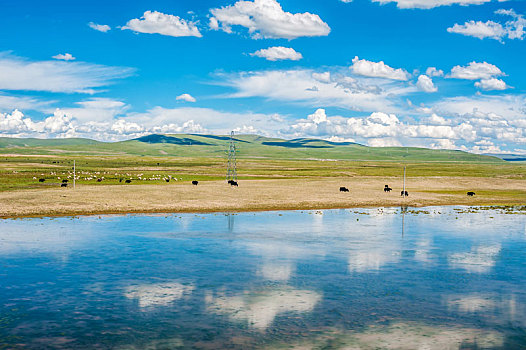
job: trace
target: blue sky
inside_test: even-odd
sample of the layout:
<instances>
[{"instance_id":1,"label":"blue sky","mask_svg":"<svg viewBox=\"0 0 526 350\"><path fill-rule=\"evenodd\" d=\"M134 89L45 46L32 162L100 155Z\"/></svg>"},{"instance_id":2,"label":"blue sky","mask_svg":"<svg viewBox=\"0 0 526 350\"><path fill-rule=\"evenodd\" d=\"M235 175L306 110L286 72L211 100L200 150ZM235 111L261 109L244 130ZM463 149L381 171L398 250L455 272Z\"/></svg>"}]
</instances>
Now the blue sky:
<instances>
[{"instance_id":1,"label":"blue sky","mask_svg":"<svg viewBox=\"0 0 526 350\"><path fill-rule=\"evenodd\" d=\"M526 2L489 0L249 0L245 1L223 0L186 1L182 0L122 1L19 1L0 4L0 135L16 137L88 137L103 140L122 140L154 132L226 133L231 130L286 138L315 137L337 141L353 141L374 146L417 146L465 150L481 153L525 153L526 136L525 49Z\"/></svg>"}]
</instances>

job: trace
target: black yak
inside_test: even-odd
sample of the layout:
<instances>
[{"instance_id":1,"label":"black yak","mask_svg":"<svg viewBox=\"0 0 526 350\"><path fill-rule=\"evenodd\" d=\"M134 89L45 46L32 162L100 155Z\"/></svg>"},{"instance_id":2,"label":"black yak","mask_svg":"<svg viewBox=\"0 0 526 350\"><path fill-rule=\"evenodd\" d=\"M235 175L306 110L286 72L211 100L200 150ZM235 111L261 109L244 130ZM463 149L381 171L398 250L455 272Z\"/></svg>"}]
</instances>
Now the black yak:
<instances>
[{"instance_id":1,"label":"black yak","mask_svg":"<svg viewBox=\"0 0 526 350\"><path fill-rule=\"evenodd\" d=\"M132 182L132 180L128 179L124 181L126 182L124 183L128 184Z\"/></svg>"},{"instance_id":2,"label":"black yak","mask_svg":"<svg viewBox=\"0 0 526 350\"><path fill-rule=\"evenodd\" d=\"M340 187L339 191L342 192L349 192L349 189L345 187Z\"/></svg>"},{"instance_id":3,"label":"black yak","mask_svg":"<svg viewBox=\"0 0 526 350\"><path fill-rule=\"evenodd\" d=\"M392 191L392 187L391 189L388 185L385 185L384 190L384 192L391 192Z\"/></svg>"},{"instance_id":4,"label":"black yak","mask_svg":"<svg viewBox=\"0 0 526 350\"><path fill-rule=\"evenodd\" d=\"M471 192L467 192L467 196L475 196L475 192L469 191Z\"/></svg>"},{"instance_id":5,"label":"black yak","mask_svg":"<svg viewBox=\"0 0 526 350\"><path fill-rule=\"evenodd\" d=\"M45 180L44 178L40 178L39 181L40 182L42 183L46 181Z\"/></svg>"},{"instance_id":6,"label":"black yak","mask_svg":"<svg viewBox=\"0 0 526 350\"><path fill-rule=\"evenodd\" d=\"M409 196L408 191L404 191L402 190L401 192L401 196L405 196L405 197Z\"/></svg>"},{"instance_id":7,"label":"black yak","mask_svg":"<svg viewBox=\"0 0 526 350\"><path fill-rule=\"evenodd\" d=\"M67 183L63 183L62 182L61 187L66 187L69 185Z\"/></svg>"},{"instance_id":8,"label":"black yak","mask_svg":"<svg viewBox=\"0 0 526 350\"><path fill-rule=\"evenodd\" d=\"M192 181L192 185L197 186L198 185L198 181L194 181L196 180Z\"/></svg>"}]
</instances>

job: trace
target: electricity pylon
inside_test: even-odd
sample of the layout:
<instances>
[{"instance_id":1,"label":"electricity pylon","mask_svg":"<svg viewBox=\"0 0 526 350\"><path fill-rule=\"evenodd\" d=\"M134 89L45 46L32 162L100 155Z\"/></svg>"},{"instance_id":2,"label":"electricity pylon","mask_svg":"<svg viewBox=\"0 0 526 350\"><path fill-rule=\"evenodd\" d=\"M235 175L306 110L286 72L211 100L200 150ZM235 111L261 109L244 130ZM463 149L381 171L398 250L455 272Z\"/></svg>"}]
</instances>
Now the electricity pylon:
<instances>
[{"instance_id":1,"label":"electricity pylon","mask_svg":"<svg viewBox=\"0 0 526 350\"><path fill-rule=\"evenodd\" d=\"M228 154L228 161L226 179L227 181L231 180L233 181L237 181L237 170L236 147L233 136L234 136L234 131L232 131L230 137L229 147Z\"/></svg>"}]
</instances>

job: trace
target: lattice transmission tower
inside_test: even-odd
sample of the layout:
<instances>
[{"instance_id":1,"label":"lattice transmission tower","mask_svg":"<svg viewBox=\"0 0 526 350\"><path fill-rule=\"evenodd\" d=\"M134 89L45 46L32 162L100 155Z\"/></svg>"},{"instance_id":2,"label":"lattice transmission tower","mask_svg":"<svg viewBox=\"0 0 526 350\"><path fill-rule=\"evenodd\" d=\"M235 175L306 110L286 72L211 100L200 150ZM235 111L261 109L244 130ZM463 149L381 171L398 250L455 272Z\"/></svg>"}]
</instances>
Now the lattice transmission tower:
<instances>
[{"instance_id":1,"label":"lattice transmission tower","mask_svg":"<svg viewBox=\"0 0 526 350\"><path fill-rule=\"evenodd\" d=\"M233 181L237 181L237 166L236 151L237 153L236 145L234 141L234 131L232 131L230 137L229 147L228 154L228 161L226 179L227 181L231 180Z\"/></svg>"}]
</instances>

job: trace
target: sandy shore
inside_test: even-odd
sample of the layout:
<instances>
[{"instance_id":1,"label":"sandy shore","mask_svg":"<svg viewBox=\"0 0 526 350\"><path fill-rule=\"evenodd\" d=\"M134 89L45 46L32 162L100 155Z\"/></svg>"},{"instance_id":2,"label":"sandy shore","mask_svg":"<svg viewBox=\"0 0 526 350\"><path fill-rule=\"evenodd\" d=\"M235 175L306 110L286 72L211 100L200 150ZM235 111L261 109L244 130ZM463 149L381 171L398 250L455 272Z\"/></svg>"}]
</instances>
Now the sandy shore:
<instances>
[{"instance_id":1,"label":"sandy shore","mask_svg":"<svg viewBox=\"0 0 526 350\"><path fill-rule=\"evenodd\" d=\"M42 189L0 193L0 218L122 213L205 212L347 208L358 207L388 207L405 205L418 207L441 205L517 205L526 204L526 181L505 179L436 177L426 178L408 178L409 198L400 197L401 184L400 179L352 177L354 178L341 178L280 180L260 180L240 181L240 188L232 188L223 181L200 182L198 186L193 186L189 183L180 183L161 185L78 186L75 190L68 188L53 187ZM390 193L383 193L384 184L389 184L394 190ZM350 193L339 193L339 186L345 186L350 189ZM466 195L466 191L474 191L478 194L472 198Z\"/></svg>"}]
</instances>

